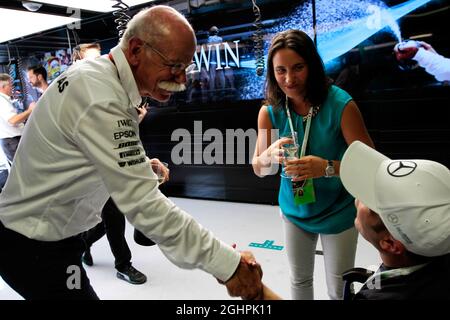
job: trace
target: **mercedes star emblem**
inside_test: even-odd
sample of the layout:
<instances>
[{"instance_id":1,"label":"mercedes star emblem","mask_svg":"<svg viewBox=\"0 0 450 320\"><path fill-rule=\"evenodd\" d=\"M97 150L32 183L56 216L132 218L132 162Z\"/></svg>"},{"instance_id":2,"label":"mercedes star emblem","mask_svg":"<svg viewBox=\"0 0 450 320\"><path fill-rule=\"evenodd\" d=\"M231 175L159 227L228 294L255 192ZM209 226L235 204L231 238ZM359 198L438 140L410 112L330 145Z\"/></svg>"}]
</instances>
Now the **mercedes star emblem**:
<instances>
[{"instance_id":1,"label":"mercedes star emblem","mask_svg":"<svg viewBox=\"0 0 450 320\"><path fill-rule=\"evenodd\" d=\"M403 160L401 161L395 161L389 164L387 168L388 174L394 177L403 177L409 175L413 172L414 172L417 166L416 162Z\"/></svg>"}]
</instances>

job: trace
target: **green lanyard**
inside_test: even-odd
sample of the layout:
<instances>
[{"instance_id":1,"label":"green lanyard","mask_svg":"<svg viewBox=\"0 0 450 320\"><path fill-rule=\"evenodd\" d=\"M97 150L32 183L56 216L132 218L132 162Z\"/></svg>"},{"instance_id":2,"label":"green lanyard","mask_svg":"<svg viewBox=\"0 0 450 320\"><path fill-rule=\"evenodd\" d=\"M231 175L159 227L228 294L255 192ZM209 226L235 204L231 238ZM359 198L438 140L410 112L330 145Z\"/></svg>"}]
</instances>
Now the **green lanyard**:
<instances>
[{"instance_id":1,"label":"green lanyard","mask_svg":"<svg viewBox=\"0 0 450 320\"><path fill-rule=\"evenodd\" d=\"M304 133L304 137L301 150L300 157L301 158L305 155L307 143L308 142L310 129L312 116L313 107L310 107L309 113L308 113L307 117L308 117L305 130Z\"/></svg>"},{"instance_id":2,"label":"green lanyard","mask_svg":"<svg viewBox=\"0 0 450 320\"><path fill-rule=\"evenodd\" d=\"M299 157L300 158L301 158L305 155L307 143L308 141L311 122L313 110L313 107L311 106L307 116L307 122L306 127L304 133L304 137L301 150ZM294 139L294 144L298 145L298 141L296 141L294 132L295 132L288 104L288 98L286 94L285 107L286 111L289 125L293 139Z\"/></svg>"}]
</instances>

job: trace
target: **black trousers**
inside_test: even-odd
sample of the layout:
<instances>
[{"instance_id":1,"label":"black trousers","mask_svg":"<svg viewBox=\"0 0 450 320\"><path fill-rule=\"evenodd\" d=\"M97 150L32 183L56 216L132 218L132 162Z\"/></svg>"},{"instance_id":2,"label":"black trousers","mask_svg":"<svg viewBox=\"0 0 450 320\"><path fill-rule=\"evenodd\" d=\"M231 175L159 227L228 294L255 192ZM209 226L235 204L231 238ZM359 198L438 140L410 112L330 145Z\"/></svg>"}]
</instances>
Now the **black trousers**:
<instances>
[{"instance_id":1,"label":"black trousers","mask_svg":"<svg viewBox=\"0 0 450 320\"><path fill-rule=\"evenodd\" d=\"M122 212L118 209L113 200L109 198L103 208L102 213L102 221L93 228L85 232L83 235L87 248L89 248L97 241L105 235L106 233L111 250L115 258L115 268L120 271L126 270L131 264L131 252L125 238L125 218ZM144 246L152 246L156 244L135 228L134 233L134 239L137 244Z\"/></svg>"},{"instance_id":2,"label":"black trousers","mask_svg":"<svg viewBox=\"0 0 450 320\"><path fill-rule=\"evenodd\" d=\"M6 169L0 168L0 194L4 186L9 175L8 170Z\"/></svg>"},{"instance_id":3,"label":"black trousers","mask_svg":"<svg viewBox=\"0 0 450 320\"><path fill-rule=\"evenodd\" d=\"M15 154L19 143L20 141L20 136L16 136L16 137L0 139L0 143L4 153L10 165L12 162Z\"/></svg>"},{"instance_id":4,"label":"black trousers","mask_svg":"<svg viewBox=\"0 0 450 320\"><path fill-rule=\"evenodd\" d=\"M98 297L91 286L86 273L81 263L81 255L85 248L84 242L80 235L57 241L41 241L30 239L12 230L6 228L0 223L0 275L8 285L26 299L71 300L98 300Z\"/></svg>"},{"instance_id":5,"label":"black trousers","mask_svg":"<svg viewBox=\"0 0 450 320\"><path fill-rule=\"evenodd\" d=\"M93 228L83 233L83 238L85 241L87 248L90 248L92 245L106 234L110 247L115 259L115 268L120 271L126 270L131 264L131 252L125 238L125 218L121 211L117 207L111 197L109 198L104 206L102 210L102 221Z\"/></svg>"}]
</instances>

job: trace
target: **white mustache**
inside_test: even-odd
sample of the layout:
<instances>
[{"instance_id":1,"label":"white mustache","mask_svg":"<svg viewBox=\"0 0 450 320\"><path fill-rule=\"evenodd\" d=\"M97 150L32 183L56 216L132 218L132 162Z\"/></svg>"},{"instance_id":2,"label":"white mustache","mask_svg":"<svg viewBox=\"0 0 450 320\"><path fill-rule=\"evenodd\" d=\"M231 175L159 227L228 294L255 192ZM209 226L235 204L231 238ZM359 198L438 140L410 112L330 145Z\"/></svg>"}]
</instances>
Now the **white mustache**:
<instances>
[{"instance_id":1,"label":"white mustache","mask_svg":"<svg viewBox=\"0 0 450 320\"><path fill-rule=\"evenodd\" d=\"M164 90L172 92L178 92L186 90L186 86L183 84L179 84L175 82L166 81L162 81L158 83L158 87Z\"/></svg>"}]
</instances>

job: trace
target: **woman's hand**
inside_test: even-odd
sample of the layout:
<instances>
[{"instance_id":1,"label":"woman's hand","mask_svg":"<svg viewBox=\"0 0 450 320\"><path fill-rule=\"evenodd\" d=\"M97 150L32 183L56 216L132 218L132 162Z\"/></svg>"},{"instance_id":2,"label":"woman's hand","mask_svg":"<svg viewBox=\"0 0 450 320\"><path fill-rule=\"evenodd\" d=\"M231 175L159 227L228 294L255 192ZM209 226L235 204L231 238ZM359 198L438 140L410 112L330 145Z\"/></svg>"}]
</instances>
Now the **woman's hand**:
<instances>
[{"instance_id":1,"label":"woman's hand","mask_svg":"<svg viewBox=\"0 0 450 320\"><path fill-rule=\"evenodd\" d=\"M259 156L260 162L263 166L269 166L270 164L277 163L282 163L284 160L284 151L282 147L283 145L288 144L292 144L294 143L293 139L285 137L277 140L273 143Z\"/></svg>"},{"instance_id":2,"label":"woman's hand","mask_svg":"<svg viewBox=\"0 0 450 320\"><path fill-rule=\"evenodd\" d=\"M285 162L285 169L286 175L292 176L292 181L301 181L310 178L317 178L321 177L325 175L325 171L327 164L327 160L321 158L313 155L309 155L298 159L289 160Z\"/></svg>"}]
</instances>

